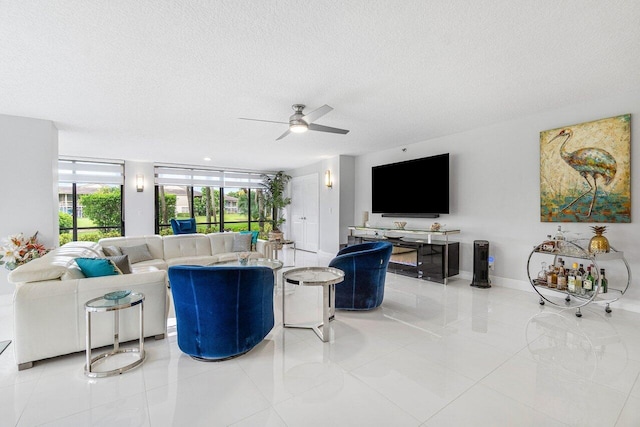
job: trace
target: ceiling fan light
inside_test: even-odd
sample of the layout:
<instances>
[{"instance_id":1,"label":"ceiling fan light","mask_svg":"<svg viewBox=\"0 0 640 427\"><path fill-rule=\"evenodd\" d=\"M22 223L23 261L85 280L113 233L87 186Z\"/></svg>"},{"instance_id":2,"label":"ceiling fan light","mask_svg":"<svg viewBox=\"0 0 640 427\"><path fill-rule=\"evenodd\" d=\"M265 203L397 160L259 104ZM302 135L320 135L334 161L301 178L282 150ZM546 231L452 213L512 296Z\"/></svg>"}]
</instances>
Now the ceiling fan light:
<instances>
[{"instance_id":1,"label":"ceiling fan light","mask_svg":"<svg viewBox=\"0 0 640 427\"><path fill-rule=\"evenodd\" d=\"M296 133L303 133L307 131L308 129L307 125L302 123L296 123L290 125L290 131Z\"/></svg>"}]
</instances>

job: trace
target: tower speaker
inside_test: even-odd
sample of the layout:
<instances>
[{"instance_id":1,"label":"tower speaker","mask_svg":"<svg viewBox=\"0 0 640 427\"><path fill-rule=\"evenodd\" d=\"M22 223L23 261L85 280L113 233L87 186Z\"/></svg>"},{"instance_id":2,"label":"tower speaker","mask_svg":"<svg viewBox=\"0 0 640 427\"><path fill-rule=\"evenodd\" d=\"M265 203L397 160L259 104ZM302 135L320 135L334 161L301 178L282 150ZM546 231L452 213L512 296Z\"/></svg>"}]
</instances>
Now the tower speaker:
<instances>
[{"instance_id":1,"label":"tower speaker","mask_svg":"<svg viewBox=\"0 0 640 427\"><path fill-rule=\"evenodd\" d=\"M476 240L474 243L474 253L473 276L473 280L470 286L481 288L490 288L489 269L489 242L485 240Z\"/></svg>"}]
</instances>

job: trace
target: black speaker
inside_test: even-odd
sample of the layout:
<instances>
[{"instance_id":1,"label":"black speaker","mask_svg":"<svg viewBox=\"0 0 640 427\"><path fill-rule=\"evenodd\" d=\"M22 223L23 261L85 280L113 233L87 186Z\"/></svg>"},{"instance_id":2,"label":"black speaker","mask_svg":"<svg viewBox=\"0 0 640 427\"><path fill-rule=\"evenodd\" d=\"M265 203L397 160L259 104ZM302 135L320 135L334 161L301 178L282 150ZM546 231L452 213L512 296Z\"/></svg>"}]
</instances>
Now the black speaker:
<instances>
[{"instance_id":1,"label":"black speaker","mask_svg":"<svg viewBox=\"0 0 640 427\"><path fill-rule=\"evenodd\" d=\"M474 243L474 253L473 276L473 280L470 286L481 288L490 288L489 269L489 242L485 240L476 240Z\"/></svg>"}]
</instances>

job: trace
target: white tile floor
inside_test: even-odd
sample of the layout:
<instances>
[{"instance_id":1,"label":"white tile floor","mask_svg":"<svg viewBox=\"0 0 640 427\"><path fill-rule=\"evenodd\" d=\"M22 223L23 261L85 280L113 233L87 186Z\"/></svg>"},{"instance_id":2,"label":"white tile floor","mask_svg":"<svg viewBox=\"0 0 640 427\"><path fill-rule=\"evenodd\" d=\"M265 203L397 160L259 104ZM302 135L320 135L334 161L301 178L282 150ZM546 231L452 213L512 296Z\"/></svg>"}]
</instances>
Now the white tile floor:
<instances>
[{"instance_id":1,"label":"white tile floor","mask_svg":"<svg viewBox=\"0 0 640 427\"><path fill-rule=\"evenodd\" d=\"M148 357L142 367L117 377L90 380L83 375L83 353L37 363L31 370L17 372L11 346L0 357L0 426L60 425L65 426L112 425L139 426L377 426L640 426L640 314L615 309L609 317L600 306L585 309L580 320L572 311L539 306L535 294L496 286L490 289L471 289L468 280L454 279L447 286L389 274L383 307L369 312L337 312L330 343L322 343L311 330L281 329L281 288L276 292L276 326L264 342L242 357L218 363L198 362L179 352L173 326L167 339L145 341ZM318 291L285 288L288 322L321 318ZM11 337L11 296L1 296L0 301L0 340ZM325 265L329 261L298 251L297 265Z\"/></svg>"}]
</instances>

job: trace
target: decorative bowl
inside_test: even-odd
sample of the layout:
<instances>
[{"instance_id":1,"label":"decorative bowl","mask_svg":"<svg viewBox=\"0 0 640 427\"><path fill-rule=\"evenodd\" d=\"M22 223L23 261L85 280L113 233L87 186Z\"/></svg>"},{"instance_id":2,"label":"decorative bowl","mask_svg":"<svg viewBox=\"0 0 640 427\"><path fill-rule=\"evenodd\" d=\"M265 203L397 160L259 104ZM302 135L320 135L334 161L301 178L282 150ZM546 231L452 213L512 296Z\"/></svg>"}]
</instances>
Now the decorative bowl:
<instances>
[{"instance_id":1,"label":"decorative bowl","mask_svg":"<svg viewBox=\"0 0 640 427\"><path fill-rule=\"evenodd\" d=\"M129 295L131 294L131 290L119 290L121 291L116 291L108 293L104 295L104 298L108 300L118 300L124 298Z\"/></svg>"},{"instance_id":2,"label":"decorative bowl","mask_svg":"<svg viewBox=\"0 0 640 427\"><path fill-rule=\"evenodd\" d=\"M394 222L394 224L397 229L404 229L407 223L408 222L402 221L398 221Z\"/></svg>"},{"instance_id":3,"label":"decorative bowl","mask_svg":"<svg viewBox=\"0 0 640 427\"><path fill-rule=\"evenodd\" d=\"M431 224L430 229L432 231L439 231L441 229L442 225L440 223L434 222L436 223Z\"/></svg>"}]
</instances>

